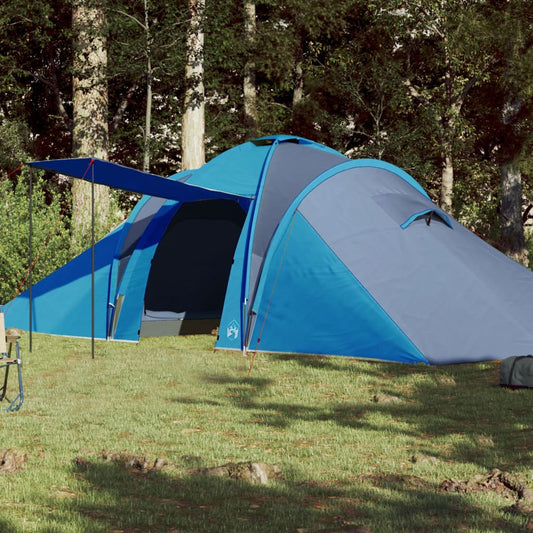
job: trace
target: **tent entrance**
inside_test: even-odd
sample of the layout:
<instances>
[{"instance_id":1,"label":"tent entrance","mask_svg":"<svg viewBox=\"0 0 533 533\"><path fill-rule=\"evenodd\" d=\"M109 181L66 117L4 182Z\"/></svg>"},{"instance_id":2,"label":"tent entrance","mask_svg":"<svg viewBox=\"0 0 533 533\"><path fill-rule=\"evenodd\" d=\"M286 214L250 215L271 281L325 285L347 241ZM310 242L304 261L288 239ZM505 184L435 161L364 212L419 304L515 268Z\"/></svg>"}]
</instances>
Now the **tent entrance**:
<instances>
[{"instance_id":1,"label":"tent entrance","mask_svg":"<svg viewBox=\"0 0 533 533\"><path fill-rule=\"evenodd\" d=\"M144 309L140 333L142 337L183 334L208 333L218 326L223 307L227 284L235 250L244 222L246 214L236 201L228 200L207 200L183 204L171 220L154 254L144 297Z\"/></svg>"}]
</instances>

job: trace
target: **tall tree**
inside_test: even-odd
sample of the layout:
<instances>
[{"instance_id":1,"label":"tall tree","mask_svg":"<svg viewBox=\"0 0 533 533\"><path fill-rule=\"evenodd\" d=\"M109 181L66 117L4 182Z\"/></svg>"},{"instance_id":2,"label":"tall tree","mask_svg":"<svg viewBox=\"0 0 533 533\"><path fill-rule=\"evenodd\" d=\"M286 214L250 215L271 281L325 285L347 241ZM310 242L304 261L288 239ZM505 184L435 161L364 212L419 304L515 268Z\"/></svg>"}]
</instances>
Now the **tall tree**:
<instances>
[{"instance_id":1,"label":"tall tree","mask_svg":"<svg viewBox=\"0 0 533 533\"><path fill-rule=\"evenodd\" d=\"M150 168L150 155L152 108L153 92L152 88L153 80L152 51L153 39L150 26L149 5L148 0L144 0L144 23L142 26L145 32L146 48L146 97L145 118L143 152L143 171L148 172Z\"/></svg>"},{"instance_id":2,"label":"tall tree","mask_svg":"<svg viewBox=\"0 0 533 533\"><path fill-rule=\"evenodd\" d=\"M205 0L189 0L188 4L190 19L190 23L187 40L187 52L185 77L187 86L186 90L182 123L182 169L191 169L198 168L205 163L205 100L204 77L204 32L203 23L205 8Z\"/></svg>"},{"instance_id":3,"label":"tall tree","mask_svg":"<svg viewBox=\"0 0 533 533\"><path fill-rule=\"evenodd\" d=\"M72 0L72 26L74 37L73 74L73 157L94 157L108 159L108 96L107 83L106 0ZM78 250L85 246L89 234L91 206L91 185L83 180L75 180L72 187L73 202L72 229L73 249ZM107 228L109 216L110 198L108 189L103 186L95 186L95 223L100 232L104 232Z\"/></svg>"},{"instance_id":4,"label":"tall tree","mask_svg":"<svg viewBox=\"0 0 533 533\"><path fill-rule=\"evenodd\" d=\"M255 53L255 47L257 36L256 13L256 7L254 2L250 0L244 0L244 14L245 38L248 49L247 57L245 61L243 86L244 102L244 123L248 137L253 138L257 136L257 123L258 119L257 108L257 102L256 67L254 59Z\"/></svg>"},{"instance_id":5,"label":"tall tree","mask_svg":"<svg viewBox=\"0 0 533 533\"><path fill-rule=\"evenodd\" d=\"M167 175L180 167L181 121L175 119L182 116L185 87L185 53L187 18L187 0L175 0L171 2L154 2L150 0L135 2L124 0L108 0L109 26L108 51L109 62L108 69L110 119L110 156L113 160L131 166L147 169L158 174ZM121 202L126 201L129 195L120 193Z\"/></svg>"},{"instance_id":6,"label":"tall tree","mask_svg":"<svg viewBox=\"0 0 533 533\"><path fill-rule=\"evenodd\" d=\"M256 61L260 92L258 102L260 129L280 130L327 142L329 129L326 108L330 102L324 102L322 97L327 90L315 74L324 68L327 55L342 43L347 27L346 20L353 10L357 11L358 0L350 0L334 3L324 0L309 1L301 0L287 0L283 2L264 1L257 1L257 29L260 46L256 47Z\"/></svg>"},{"instance_id":7,"label":"tall tree","mask_svg":"<svg viewBox=\"0 0 533 533\"><path fill-rule=\"evenodd\" d=\"M523 145L520 141L523 115L522 110L524 103L518 93L514 93L514 99L510 101L511 95L508 93L504 102L501 117L501 127L506 133L506 138L502 147L504 152L500 173L500 218L502 242L507 254L527 266L529 261L524 230L524 222L522 214L523 206L523 194L521 165Z\"/></svg>"},{"instance_id":8,"label":"tall tree","mask_svg":"<svg viewBox=\"0 0 533 533\"><path fill-rule=\"evenodd\" d=\"M145 69L145 81L146 99L144 117L142 152L142 167L143 171L148 172L150 168L151 146L152 107L153 103L153 79L154 73L152 53L154 42L152 30L152 23L150 14L151 8L149 0L143 0L143 15L138 17L121 8L116 8L116 12L121 16L131 21L142 30L144 37L144 41L142 45ZM111 123L113 130L122 119L127 107L129 103L129 98L138 90L140 83L135 80L131 82L126 98L123 99ZM127 72L131 74L131 67ZM124 25L118 27L126 28ZM131 47L131 40L129 44Z\"/></svg>"},{"instance_id":9,"label":"tall tree","mask_svg":"<svg viewBox=\"0 0 533 533\"><path fill-rule=\"evenodd\" d=\"M500 149L501 175L500 185L501 189L500 215L502 240L507 253L527 266L529 261L522 216L523 202L522 169L526 153L531 146L531 132L527 125L533 116L533 35L531 28L533 13L530 3L519 0L513 0L506 3L503 10L499 10L498 24L495 43L499 61L493 71L498 77L497 84L501 89L500 113L501 145Z\"/></svg>"},{"instance_id":10,"label":"tall tree","mask_svg":"<svg viewBox=\"0 0 533 533\"><path fill-rule=\"evenodd\" d=\"M440 204L447 211L453 211L454 159L457 142L462 133L463 123L462 119L463 107L470 91L485 75L491 63L490 47L485 46L491 35L478 0L454 0L446 2L439 0L417 0L413 2L393 2L395 8L401 7L400 11L390 11L400 22L399 29L404 36L400 40L399 55L403 55L405 74L405 85L413 101L413 109L420 106L431 116L440 149L441 169L441 183Z\"/></svg>"}]
</instances>

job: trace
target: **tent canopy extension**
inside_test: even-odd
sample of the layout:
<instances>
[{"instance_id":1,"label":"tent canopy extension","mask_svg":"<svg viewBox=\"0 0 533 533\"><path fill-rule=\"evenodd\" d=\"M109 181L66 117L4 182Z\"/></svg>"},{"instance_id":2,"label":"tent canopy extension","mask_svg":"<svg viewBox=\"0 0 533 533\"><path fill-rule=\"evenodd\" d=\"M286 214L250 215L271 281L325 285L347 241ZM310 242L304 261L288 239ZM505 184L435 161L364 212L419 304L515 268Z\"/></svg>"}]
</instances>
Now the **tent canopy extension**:
<instances>
[{"instance_id":1,"label":"tent canopy extension","mask_svg":"<svg viewBox=\"0 0 533 533\"><path fill-rule=\"evenodd\" d=\"M166 179L102 161L93 162L92 178L97 182L145 193L126 221L95 245L95 335L99 338L136 341L142 336L210 331L219 324L218 348L259 351L340 355L395 361L443 364L499 359L533 352L533 332L528 321L533 314L533 273L482 241L433 203L420 185L404 171L380 160L352 160L325 146L298 137L272 136L238 145L198 169L176 174ZM34 332L91 337L91 253L89 249L33 287L32 316ZM87 169L92 160L62 160L31 164L89 180ZM7 325L28 328L28 290L7 304Z\"/></svg>"}]
</instances>

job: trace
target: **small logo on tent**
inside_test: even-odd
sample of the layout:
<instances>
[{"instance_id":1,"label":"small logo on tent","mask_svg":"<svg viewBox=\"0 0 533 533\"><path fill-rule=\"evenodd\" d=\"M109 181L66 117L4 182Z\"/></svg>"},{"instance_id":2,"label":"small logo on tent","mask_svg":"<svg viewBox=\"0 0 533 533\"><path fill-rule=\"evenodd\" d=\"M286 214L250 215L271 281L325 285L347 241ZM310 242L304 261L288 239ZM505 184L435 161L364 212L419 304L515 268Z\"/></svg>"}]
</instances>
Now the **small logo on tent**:
<instances>
[{"instance_id":1,"label":"small logo on tent","mask_svg":"<svg viewBox=\"0 0 533 533\"><path fill-rule=\"evenodd\" d=\"M239 326L236 320L232 320L234 321L231 321L227 328L227 337L231 339L237 339L239 332Z\"/></svg>"}]
</instances>

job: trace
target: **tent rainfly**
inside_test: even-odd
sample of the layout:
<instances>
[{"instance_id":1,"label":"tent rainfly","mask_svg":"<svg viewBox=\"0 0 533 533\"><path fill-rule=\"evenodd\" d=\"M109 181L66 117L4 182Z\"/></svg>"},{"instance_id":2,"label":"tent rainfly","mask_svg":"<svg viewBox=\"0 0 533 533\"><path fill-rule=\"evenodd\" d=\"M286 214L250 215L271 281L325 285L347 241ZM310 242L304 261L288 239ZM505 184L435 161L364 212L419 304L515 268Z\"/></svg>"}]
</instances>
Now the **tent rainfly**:
<instances>
[{"instance_id":1,"label":"tent rainfly","mask_svg":"<svg viewBox=\"0 0 533 533\"><path fill-rule=\"evenodd\" d=\"M140 337L208 332L219 325L216 348L257 351L339 355L414 363L421 362L438 365L499 359L533 352L533 273L488 245L436 206L418 183L403 170L382 161L368 159L352 160L329 148L303 138L280 135L250 141L226 151L197 170L178 173L166 179L99 160L63 160L36 162L30 164L83 179L88 164L94 164L93 174L95 182L145 193L125 222L95 244L95 334L97 338L137 341ZM52 334L91 337L91 254L90 249L32 287L32 331ZM27 290L6 305L6 327L29 328L29 295Z\"/></svg>"}]
</instances>

